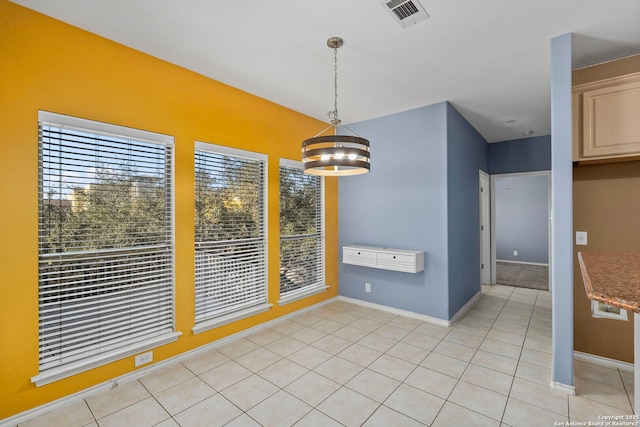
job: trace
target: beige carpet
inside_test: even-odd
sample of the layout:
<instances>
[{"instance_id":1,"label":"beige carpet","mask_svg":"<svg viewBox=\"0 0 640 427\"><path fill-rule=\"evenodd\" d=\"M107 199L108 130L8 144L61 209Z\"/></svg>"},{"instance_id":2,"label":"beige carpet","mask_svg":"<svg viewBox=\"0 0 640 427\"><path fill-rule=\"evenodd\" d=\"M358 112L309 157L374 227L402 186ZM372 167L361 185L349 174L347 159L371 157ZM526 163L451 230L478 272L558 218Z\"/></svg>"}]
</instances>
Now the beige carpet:
<instances>
[{"instance_id":1,"label":"beige carpet","mask_svg":"<svg viewBox=\"0 0 640 427\"><path fill-rule=\"evenodd\" d=\"M548 266L500 262L496 262L496 282L497 284L528 288L540 290L549 290L548 272L549 274Z\"/></svg>"}]
</instances>

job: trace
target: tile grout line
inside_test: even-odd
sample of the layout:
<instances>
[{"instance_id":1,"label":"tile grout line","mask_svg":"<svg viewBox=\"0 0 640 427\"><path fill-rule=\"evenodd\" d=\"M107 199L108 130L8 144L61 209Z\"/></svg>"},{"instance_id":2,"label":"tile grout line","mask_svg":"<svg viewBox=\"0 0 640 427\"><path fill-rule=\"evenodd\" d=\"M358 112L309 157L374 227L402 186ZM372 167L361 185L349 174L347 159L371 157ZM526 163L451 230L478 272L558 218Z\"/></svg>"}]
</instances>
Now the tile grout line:
<instances>
[{"instance_id":1,"label":"tile grout line","mask_svg":"<svg viewBox=\"0 0 640 427\"><path fill-rule=\"evenodd\" d=\"M363 395L357 391L349 388L347 384L361 372L365 369L372 365L375 361L379 360L382 356L388 354L387 352L396 345L403 341L401 340L410 334L408 333L414 332L418 328L419 324L413 328L401 339L397 341L395 345L383 352L367 365L357 374L344 384L341 384L340 388L339 388L328 396L322 401L317 404L314 408L315 409L337 422L343 424L336 420L329 415L316 408L327 400L341 389L346 388L371 400L374 400L369 397ZM393 378L372 369L372 371L380 375L384 376L393 380L398 381L398 385L394 389L382 402L375 401L377 405L376 409L363 421L362 426L383 406L387 407L384 405L384 404L395 391L405 382L403 381L399 381ZM368 332L366 336L376 333L375 331L386 325L387 325L399 316L396 316L382 323L379 327L372 331ZM415 371L420 364L417 364L415 368L405 378L405 380ZM358 343L359 340L351 343L351 345L343 350L344 351L354 345ZM401 414L418 422L420 422L406 414ZM344 360L346 360L339 356L340 352L333 357L339 357ZM427 356L424 356L422 361L419 363L422 363ZM386 407L396 412L398 412L395 409ZM389 338L381 335L375 334L377 335L385 338ZM360 318L365 318L366 314L365 316L360 316ZM372 349L371 350L377 351L379 350ZM321 373L317 373L318 375L322 375ZM324 377L330 380L330 378ZM390 355L388 356L395 357Z\"/></svg>"},{"instance_id":2,"label":"tile grout line","mask_svg":"<svg viewBox=\"0 0 640 427\"><path fill-rule=\"evenodd\" d=\"M449 400L449 398L453 392L453 391L462 380L464 374L472 363L473 358L478 351L479 351L482 344L487 338L488 333L492 330L494 325L500 314L503 310L507 302L511 297L513 290L509 294L509 296L501 306L500 310L496 316L492 321L488 331L485 334L480 344L476 349L473 356L471 358L467 363L467 365L461 374L459 378L456 379L456 385L454 386L445 400L445 404L449 402L454 405L458 406L472 412L491 419L496 419L489 416L463 406ZM454 326L441 340L440 342L445 341L446 336L453 332ZM505 409L503 409L503 414L500 420L495 420L502 424L502 418L504 418L504 413L507 406L505 402ZM441 412L445 405L443 405L438 411L434 419L435 420ZM515 372L511 379L512 384L515 377ZM499 373L501 371L496 371L490 368L485 368ZM477 386L492 391L492 390L482 386ZM471 309L467 314L473 313ZM489 289L485 295L489 294L490 290ZM509 395L507 395L507 402L508 404ZM474 366L483 366L474 364Z\"/></svg>"},{"instance_id":3,"label":"tile grout line","mask_svg":"<svg viewBox=\"0 0 640 427\"><path fill-rule=\"evenodd\" d=\"M532 308L527 325L527 328L525 332L523 341L520 347L520 351L517 359L516 370L519 365L522 354L525 348L525 343L528 333L529 329L531 326L531 321L535 312L535 308L540 294L540 290L534 290L536 293L536 298L532 304ZM511 392L513 388L513 384L516 378L516 373L511 375L511 385L508 392L507 397L507 402L503 411L503 415L499 421L504 424L504 417L508 405L509 399L520 400L511 396ZM490 328L489 333L493 328L497 320L504 309L506 307L509 300L515 301L520 303L529 304L521 301L512 300L513 294L516 290L514 288L509 294L509 295L492 324ZM529 404L527 401L523 403ZM488 340L489 338L484 337ZM500 372L499 370L495 372ZM471 364L471 362L468 363Z\"/></svg>"},{"instance_id":4,"label":"tile grout line","mask_svg":"<svg viewBox=\"0 0 640 427\"><path fill-rule=\"evenodd\" d=\"M486 336L488 333L493 327L497 319L504 309L508 301L511 297L513 293L513 292L514 291L510 292L508 297L502 305L496 317L492 322L491 326L489 327L489 331L484 335L482 343L486 338L487 340ZM415 372L420 365L428 356L427 354L419 364L417 364L410 374L409 373L401 383L397 386L395 390L400 387L400 385L404 384L410 387L415 388L409 384L406 384L405 381L411 374L411 373ZM442 341L447 341L446 339L446 338L450 333L454 331L455 327L454 325L442 338L439 338L438 346ZM456 378L456 385L460 382L462 377L468 368L471 363L471 360L470 360L461 375L460 378ZM445 403L449 401L450 403L449 398L455 387L456 386L454 386L448 396L444 399L443 399ZM435 416L434 419L435 420L443 409L444 405L438 410L438 411ZM382 403L378 405L378 407L383 406L385 401L394 393L392 392ZM468 410L476 413L483 416L488 416L472 410L466 408L464 408ZM475 355L479 349L481 345L481 344L475 349L474 354ZM515 377L515 372L514 375L511 375L512 379L512 384ZM530 324L530 320L533 313L533 309L532 308L532 312L529 318L529 322ZM340 387L344 387L349 388L346 384L345 384ZM411 332L416 330L417 326L411 330ZM521 352L524 345L524 340L521 348ZM430 349L429 354L433 352L434 351ZM375 412L375 411L368 417L370 418ZM449 342L456 343L455 341L448 341ZM384 324L388 324L391 320L389 320L389 321ZM396 344L403 341L399 340ZM375 334L375 331L370 332ZM387 355L387 352L382 353ZM380 357L382 356L381 354L376 360ZM507 400L509 398L508 394L507 396ZM403 415L408 416L407 414L403 414ZM526 338L526 332L525 334L525 340ZM434 348L434 350L437 346L437 344ZM341 357L338 355L333 355L336 356ZM374 362L371 362L368 366ZM353 390L353 391L357 393L357 391ZM506 403L505 405L505 411L506 409ZM504 409L503 411L503 417L504 415ZM500 422L502 421L500 420L496 420ZM422 391L423 390L417 389L418 390ZM537 299L537 295L536 293L536 297ZM535 303L534 301L534 305L535 307ZM351 344L355 344L355 342ZM456 403L450 402L454 404ZM473 355L472 358L473 360ZM498 372L500 371L495 371Z\"/></svg>"},{"instance_id":5,"label":"tile grout line","mask_svg":"<svg viewBox=\"0 0 640 427\"><path fill-rule=\"evenodd\" d=\"M346 382L345 384L340 384L340 387L326 397L321 401L314 406L309 405L307 402L304 402L312 408L309 412L305 413L301 418L296 421L296 423L309 414L315 410L319 412L333 420L341 424L339 421L334 419L331 415L327 414L319 409L318 408L322 403L326 401L332 396L340 390L345 388L355 393L361 394L360 393L348 387ZM348 362L354 363L350 361L339 356L340 353L353 346L358 341L350 342L350 345L338 353L334 354L330 353L331 357L327 361L333 359L331 358L337 357ZM350 322L345 324L341 323L340 327L329 333L325 336L331 336L343 339L343 338L331 334L351 324L353 321ZM378 356L375 360L371 362L366 366L362 367L359 373L350 378L349 381L354 378L361 372L377 360L384 354L387 352L383 352L380 356ZM309 369L309 372L313 372L327 379L328 380L333 381L332 379L325 376L321 373L315 371L315 368ZM280 390L290 395L294 398L300 400L297 396L292 395L283 388L279 387L278 385L274 384ZM367 419L371 417L382 405L382 403L376 402L378 405L375 410L371 413ZM392 318L385 322L382 322L381 327L387 324L398 316ZM296 363L295 361L291 361L287 356L281 357L292 362L292 363ZM365 318L366 315L362 315L360 316L356 316L360 319ZM286 334L284 335L292 339L296 339L290 336L290 334ZM307 346L312 346L313 343L308 344L304 343ZM374 400L367 396L362 395L370 400ZM260 376L256 371L252 374ZM344 310L339 310L336 314L346 310L342 309ZM324 319L333 320L328 317L324 317ZM374 333L374 331L366 333L368 334ZM243 411L246 414L253 419L250 415ZM267 399L272 396L269 396L262 401ZM318 320L316 323L320 322L322 320ZM316 342L320 340L320 339L313 341ZM320 365L316 366L317 367L322 365L322 362ZM259 403L253 406L256 407ZM258 422L257 420L254 421ZM355 364L361 366L361 365Z\"/></svg>"},{"instance_id":6,"label":"tile grout line","mask_svg":"<svg viewBox=\"0 0 640 427\"><path fill-rule=\"evenodd\" d=\"M156 398L155 394L150 391L147 386L144 385L141 381L137 380L142 386L150 395L156 402L169 416L174 422L179 425L167 408ZM173 386L171 386L173 387L182 383L187 381L189 380L185 380ZM143 399L131 405L129 405L129 407L142 401L146 399ZM189 408L195 405L196 403L190 406L189 407ZM172 387L167 388L166 390L170 389ZM167 419L164 420L160 422L163 422L167 420ZM186 366L185 367L185 369L189 369ZM185 410L188 409L188 408L185 408ZM179 362L178 362L178 363L182 364ZM189 372L191 372L190 369Z\"/></svg>"},{"instance_id":7,"label":"tile grout line","mask_svg":"<svg viewBox=\"0 0 640 427\"><path fill-rule=\"evenodd\" d=\"M515 383L517 370L520 365L523 352L524 352L526 340L529 333L529 329L531 328L531 323L533 316L535 312L535 307L537 303L540 294L540 290L536 290L536 297L532 305L532 308L527 325L527 328L517 361L516 370L512 378L512 383L509 392L507 403L505 406L505 408L501 422L503 422L506 411L508 405L509 399L517 400L523 402L520 400L510 396L513 389L513 384ZM528 402L524 402L522 403L529 404Z\"/></svg>"},{"instance_id":8,"label":"tile grout line","mask_svg":"<svg viewBox=\"0 0 640 427\"><path fill-rule=\"evenodd\" d=\"M520 347L516 361L516 367L511 379L506 403L499 422L504 423L504 419L516 376L517 369L523 361L522 357L525 347L525 343L532 327L532 324L538 303L541 299L541 291L536 291L535 298L532 304L527 302L517 300L518 295L514 295L515 289L512 288L508 295L503 295L502 292L494 295L490 292L494 289L490 289L483 295L501 299L503 302L494 305L499 308L494 318L493 314L489 317L479 316L491 321L485 333L481 336L456 328L460 323L454 325L446 328L446 334L437 337L416 331L425 322L421 322L412 327L402 327L391 325L391 322L403 316L397 316L385 317L386 320L382 321L378 327L372 331L355 327L367 335L355 341L353 338L343 338L337 335L332 335L338 331L349 326L354 322L361 319L367 319L367 315L371 314L374 310L356 315L354 315L354 319L348 322L344 321L338 322L340 326L329 333L319 330L327 336L338 338L348 341L348 346L335 354L329 352L330 357L314 368L308 368L288 358L297 351L295 351L285 356L270 350L267 346L280 339L287 338L299 342L304 345L299 351L304 348L314 348L324 352L321 348L313 347L313 344L323 338L319 338L309 343L298 340L291 335L303 328L311 326L324 320L329 320L336 321L329 318L343 312L347 315L348 305L332 314L326 314L310 324L298 323L293 318L291 319L301 327L295 331L288 331L286 334L273 330L283 336L281 336L272 341L260 343L251 340L246 337L244 337L256 347L246 352L241 354L241 356L248 354L259 349L264 349L272 352L278 356L278 360L263 367L255 371L247 367L236 361L238 356L231 358L217 349L213 349L229 359L219 365L217 365L198 374L192 369L186 366L186 364L179 362L181 366L193 376L158 392L159 393L181 384L194 378L197 378L205 383L214 393L219 395L240 411L240 415L229 421L232 422L245 414L251 419L259 423L258 420L250 416L248 411L254 408L280 391L283 391L294 398L301 401L301 399L285 390L285 387L302 377L301 376L281 387L268 379L263 377L259 372L281 361L285 360L303 368L308 371L303 376L310 372L313 372L329 380L333 380L314 370L324 363L336 357L340 359L357 365L359 369L357 373L341 384L337 389L315 405L311 405L304 401L311 409L300 417L294 424L299 422L309 414L314 411L318 411L332 420L338 421L328 414L319 410L318 407L329 398L342 389L346 389L352 392L365 397L375 402L375 408L362 423L366 423L382 406L409 418L421 422L410 415L385 405L391 396L403 385L437 397L443 400L444 404L439 407L433 418L433 421L437 420L447 403L458 406L466 410L485 417L492 418L486 415L455 403L449 400L453 391L462 380L462 378L469 369L473 359L487 340L497 341L501 343L508 344L507 342L492 339L488 337L491 331L496 331L509 332L495 328L497 323L501 316L509 306L510 301L514 303L531 305L532 309L528 317L528 321L521 346ZM455 383L447 395L444 399L438 396L407 383L407 379L417 371L419 366L431 370L431 368L422 365L431 354L436 354L449 357L453 357L436 351L435 350L441 343L446 342L465 346L457 341L447 340L447 337L452 338L454 332L472 335L481 339L475 348L469 347L473 349L473 353L468 361L464 361L455 357L452 358L467 363L463 370L457 378L442 372L434 371L451 378L455 379ZM251 406L247 411L242 410L234 403L230 401L219 391L201 378L202 375L225 364L232 361L247 369L252 374L249 376L255 376L264 380L275 386L277 391ZM362 372L368 369L380 375L399 382L381 402L363 394L347 385L351 381L355 378ZM403 379L399 381L395 378L369 368L384 355L401 360L415 365ZM364 365L353 362L340 354L351 348L355 347L356 344L380 353L372 360ZM387 338L393 341L393 345L382 352L365 345L359 344L359 340L372 334L383 338ZM411 357L411 353L407 353L406 357L398 357L396 354L402 355L402 353L390 354L389 352L401 343L407 346L423 350L425 353L417 363L413 362L413 359L407 360ZM422 347L413 345L408 342L402 341L413 333L423 335L432 339L437 340L437 344L429 349ZM392 326L401 330L405 333L399 338L376 334L376 331L386 326ZM175 419L158 399L155 394L151 393L148 387L138 379L136 379L160 407L177 423ZM92 410L86 398L83 399L91 414L95 422L98 423L98 419ZM628 399L630 395L622 377L620 370L617 370L618 374L622 383ZM179 413L181 413L209 398L210 396L190 405L189 407L181 409ZM143 399L128 405L104 417L111 415L147 399ZM475 364L475 366L479 366L495 372L505 373L501 371ZM232 386L249 377L245 377L225 387L225 389ZM568 399L567 402L567 412L570 416L570 407ZM489 311L492 311L492 304L488 304ZM465 339L463 334L461 338L459 335L456 339ZM545 329L535 328L533 329L546 331ZM493 354L498 354L491 351L487 352ZM544 312L540 316L547 316ZM471 309L468 314L474 313ZM532 337L541 340L544 338ZM539 307L544 307L541 303ZM437 331L433 331L435 336ZM486 388L482 386L477 387ZM392 330L387 332L393 332Z\"/></svg>"},{"instance_id":9,"label":"tile grout line","mask_svg":"<svg viewBox=\"0 0 640 427\"><path fill-rule=\"evenodd\" d=\"M94 412L91 408L91 407L87 401L85 397L83 400L85 404L89 410L93 418L95 423L98 424L98 420L96 417Z\"/></svg>"},{"instance_id":10,"label":"tile grout line","mask_svg":"<svg viewBox=\"0 0 640 427\"><path fill-rule=\"evenodd\" d=\"M504 423L504 418L509 401L510 396L513 385L515 378L515 374L517 370L517 363L516 365L516 370L511 377L511 382L507 396L506 395L507 399L505 403L505 406L502 411L502 414L499 421L501 425ZM513 289L509 294L509 295L502 307L496 318L492 324L487 335L494 327L497 320L507 304L507 303L511 298L515 289ZM518 362L522 352L522 348L524 347L524 340L518 356ZM525 340L526 338L526 332L525 334Z\"/></svg>"},{"instance_id":11,"label":"tile grout line","mask_svg":"<svg viewBox=\"0 0 640 427\"><path fill-rule=\"evenodd\" d=\"M346 388L349 390L359 394L371 400L374 400L369 397L363 395L357 391L352 389L347 386L348 382L357 376L362 370L361 371L344 384L341 384L340 388L339 388L328 396L321 402L318 403L314 408L330 418L341 424L338 420L336 420L329 415L316 408L327 400L341 389ZM374 411L363 421L362 426L381 408L388 399L404 382L404 381L399 381L399 383L389 395L381 402L375 401L378 405ZM380 359L383 355L387 354L387 351L402 341L400 339L396 344L380 354L376 359L369 363L367 366L363 367L363 370L366 369L376 361ZM388 324L399 316L396 316L391 319L387 321L382 323L380 327L368 333L364 336L367 336L371 334L375 334L375 331ZM388 376L377 371L374 370L372 371L391 379L394 380L396 379ZM418 325L411 329L409 333L413 332L417 329L419 325ZM356 344L359 341L356 341L351 343L351 344L348 348ZM334 357L340 357L338 352ZM417 368L418 364L412 371L413 373ZM407 414L401 414L410 418ZM364 316L360 316L360 318L364 318ZM410 373L405 379L409 377ZM395 411L392 407L390 409ZM403 338L407 336L407 333ZM317 373L319 375L323 374ZM373 349L371 350L378 351ZM343 351L347 349L345 348ZM426 358L426 356L422 359Z\"/></svg>"}]
</instances>

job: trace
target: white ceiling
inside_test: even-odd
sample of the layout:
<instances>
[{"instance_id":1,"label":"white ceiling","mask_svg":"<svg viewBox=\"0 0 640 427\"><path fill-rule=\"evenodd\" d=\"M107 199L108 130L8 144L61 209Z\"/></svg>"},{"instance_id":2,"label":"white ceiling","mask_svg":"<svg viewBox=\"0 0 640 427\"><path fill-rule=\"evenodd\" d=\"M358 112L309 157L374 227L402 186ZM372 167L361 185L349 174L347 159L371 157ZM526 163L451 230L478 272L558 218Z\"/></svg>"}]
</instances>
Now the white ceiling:
<instances>
[{"instance_id":1,"label":"white ceiling","mask_svg":"<svg viewBox=\"0 0 640 427\"><path fill-rule=\"evenodd\" d=\"M395 22L378 0L12 0L17 3L287 107L325 121L329 110L333 108L333 51L325 45L330 36L341 36L346 43L338 52L338 100L341 122L348 124L449 100L489 142L522 138L523 131L534 131L534 136L550 134L550 38L569 32L576 34L574 45L574 68L640 53L640 0L420 0L431 18L405 29Z\"/></svg>"}]
</instances>

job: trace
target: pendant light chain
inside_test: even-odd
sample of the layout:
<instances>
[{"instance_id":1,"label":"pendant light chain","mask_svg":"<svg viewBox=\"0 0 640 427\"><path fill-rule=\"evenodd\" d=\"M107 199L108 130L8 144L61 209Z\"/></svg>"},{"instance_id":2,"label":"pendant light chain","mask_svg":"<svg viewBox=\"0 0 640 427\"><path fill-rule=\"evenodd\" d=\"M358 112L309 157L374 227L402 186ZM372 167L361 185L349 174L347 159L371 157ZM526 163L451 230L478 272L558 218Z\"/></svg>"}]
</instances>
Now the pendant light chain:
<instances>
[{"instance_id":1,"label":"pendant light chain","mask_svg":"<svg viewBox=\"0 0 640 427\"><path fill-rule=\"evenodd\" d=\"M337 51L337 47L334 47L334 110L332 113L333 117L331 121L334 126L340 125L340 121L338 115L338 108L337 104L338 94L338 70Z\"/></svg>"}]
</instances>

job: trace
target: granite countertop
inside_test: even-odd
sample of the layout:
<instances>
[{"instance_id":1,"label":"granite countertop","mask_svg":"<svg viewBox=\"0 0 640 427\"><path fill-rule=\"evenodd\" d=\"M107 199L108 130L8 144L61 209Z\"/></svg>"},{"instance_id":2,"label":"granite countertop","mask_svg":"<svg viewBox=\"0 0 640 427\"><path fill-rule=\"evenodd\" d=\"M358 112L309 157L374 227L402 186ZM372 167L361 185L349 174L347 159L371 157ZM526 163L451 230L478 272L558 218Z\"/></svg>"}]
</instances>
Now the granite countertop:
<instances>
[{"instance_id":1,"label":"granite countertop","mask_svg":"<svg viewBox=\"0 0 640 427\"><path fill-rule=\"evenodd\" d=\"M579 252L578 257L581 271L586 292L589 299L599 301L640 314L640 253L601 253Z\"/></svg>"}]
</instances>

